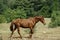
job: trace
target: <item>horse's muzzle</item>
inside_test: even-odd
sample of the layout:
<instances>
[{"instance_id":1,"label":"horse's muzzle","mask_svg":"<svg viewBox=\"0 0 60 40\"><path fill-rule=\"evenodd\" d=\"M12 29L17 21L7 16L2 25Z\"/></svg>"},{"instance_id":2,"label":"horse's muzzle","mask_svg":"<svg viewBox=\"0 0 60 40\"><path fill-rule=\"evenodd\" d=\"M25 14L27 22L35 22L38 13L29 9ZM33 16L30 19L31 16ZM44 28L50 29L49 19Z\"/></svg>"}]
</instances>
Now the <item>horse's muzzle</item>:
<instances>
[{"instance_id":1,"label":"horse's muzzle","mask_svg":"<svg viewBox=\"0 0 60 40\"><path fill-rule=\"evenodd\" d=\"M43 24L46 25L46 23Z\"/></svg>"}]
</instances>

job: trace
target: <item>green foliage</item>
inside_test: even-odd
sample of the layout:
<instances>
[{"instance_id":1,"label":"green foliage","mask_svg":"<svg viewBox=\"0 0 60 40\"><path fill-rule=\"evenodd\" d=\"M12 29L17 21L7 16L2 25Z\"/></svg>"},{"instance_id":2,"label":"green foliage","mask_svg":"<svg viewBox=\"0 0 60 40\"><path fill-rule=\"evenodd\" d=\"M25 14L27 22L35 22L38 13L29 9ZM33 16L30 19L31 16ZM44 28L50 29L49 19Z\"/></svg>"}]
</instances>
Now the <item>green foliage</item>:
<instances>
[{"instance_id":1,"label":"green foliage","mask_svg":"<svg viewBox=\"0 0 60 40\"><path fill-rule=\"evenodd\" d=\"M51 21L53 22L50 23L50 27L55 27L60 26L60 11L54 11L52 14L52 18Z\"/></svg>"},{"instance_id":2,"label":"green foliage","mask_svg":"<svg viewBox=\"0 0 60 40\"><path fill-rule=\"evenodd\" d=\"M51 0L46 1L46 0L14 0L14 1L11 1L12 2L13 2L12 5L10 5L10 7L11 9L16 9L19 8L19 9L24 9L25 12L27 13L27 15L29 18L30 16L36 16L36 15L38 16L38 15L42 15L46 17L51 17L51 13L52 13L52 3L54 2ZM10 1L9 2L10 2Z\"/></svg>"},{"instance_id":3,"label":"green foliage","mask_svg":"<svg viewBox=\"0 0 60 40\"><path fill-rule=\"evenodd\" d=\"M3 19L4 19L8 22L10 22L14 19L21 18L25 18L37 16L41 16L41 15L45 17L49 17L47 18L52 17L52 22L54 23L50 23L53 25L58 24L56 25L60 25L60 23L58 23L56 22L60 22L59 19L60 21L59 16L56 15L60 13L59 12L57 13L52 11L55 11L60 10L59 7L59 5L60 1L54 0L0 0L0 15L4 15L0 17L0 18L5 17ZM1 18L1 22L3 22L3 20ZM58 2L58 3L57 4L57 2ZM57 9L57 7L58 7L58 8ZM53 13L52 14L52 12L53 12ZM57 21L57 19L58 19L58 20Z\"/></svg>"},{"instance_id":4,"label":"green foliage","mask_svg":"<svg viewBox=\"0 0 60 40\"><path fill-rule=\"evenodd\" d=\"M9 22L13 20L13 19L20 18L26 18L26 14L24 10L22 8L21 10L17 8L18 9L13 10L9 8L4 11L4 15L8 23Z\"/></svg>"},{"instance_id":5,"label":"green foliage","mask_svg":"<svg viewBox=\"0 0 60 40\"><path fill-rule=\"evenodd\" d=\"M3 21L3 23L7 22L4 16L5 15L0 15L0 23L2 23Z\"/></svg>"},{"instance_id":6,"label":"green foliage","mask_svg":"<svg viewBox=\"0 0 60 40\"><path fill-rule=\"evenodd\" d=\"M56 27L60 26L60 9L59 5L60 1L58 0L54 0L53 5L53 12L51 16L52 20L51 18L51 22L49 26L52 27Z\"/></svg>"},{"instance_id":7,"label":"green foliage","mask_svg":"<svg viewBox=\"0 0 60 40\"><path fill-rule=\"evenodd\" d=\"M16 18L27 18L27 15L24 9L20 9L18 8L14 11L16 11Z\"/></svg>"}]
</instances>

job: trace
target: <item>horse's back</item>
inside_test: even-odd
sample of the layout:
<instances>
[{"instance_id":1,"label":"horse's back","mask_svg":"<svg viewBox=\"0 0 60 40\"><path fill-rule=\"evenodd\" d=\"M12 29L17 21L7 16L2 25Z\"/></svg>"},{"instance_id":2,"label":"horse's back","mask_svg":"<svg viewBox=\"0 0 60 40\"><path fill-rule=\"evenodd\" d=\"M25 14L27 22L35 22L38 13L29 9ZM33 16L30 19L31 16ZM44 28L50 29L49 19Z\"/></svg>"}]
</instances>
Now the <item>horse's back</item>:
<instances>
[{"instance_id":1,"label":"horse's back","mask_svg":"<svg viewBox=\"0 0 60 40\"><path fill-rule=\"evenodd\" d=\"M34 19L31 17L27 19L22 19L18 18L18 19L11 21L14 23L17 25L18 25L18 22L20 26L25 27L29 27L34 25Z\"/></svg>"}]
</instances>

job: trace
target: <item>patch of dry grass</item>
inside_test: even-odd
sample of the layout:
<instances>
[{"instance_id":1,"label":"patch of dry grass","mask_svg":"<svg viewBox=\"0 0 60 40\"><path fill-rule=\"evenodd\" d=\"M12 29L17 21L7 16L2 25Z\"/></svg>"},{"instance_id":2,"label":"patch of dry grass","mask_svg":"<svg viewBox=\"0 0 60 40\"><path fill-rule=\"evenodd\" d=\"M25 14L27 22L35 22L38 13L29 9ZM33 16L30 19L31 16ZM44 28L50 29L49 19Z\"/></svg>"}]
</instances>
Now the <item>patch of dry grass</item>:
<instances>
[{"instance_id":1,"label":"patch of dry grass","mask_svg":"<svg viewBox=\"0 0 60 40\"><path fill-rule=\"evenodd\" d=\"M25 37L29 36L29 31L28 30L30 29L26 29L22 28L20 30L22 31L20 31L23 38L23 40L60 40L60 27L54 28L48 28L48 24L52 21L49 21L52 19L48 18L45 18L46 22L46 25L44 25L40 22L38 22L35 26L34 31L34 35L33 33L32 39L24 38ZM10 23L4 23L0 24L0 32L2 36L2 39L5 40L9 40L9 38L7 37L9 37L11 32L10 31L9 29ZM19 36L15 30L13 37ZM12 38L12 40L19 40L20 38L15 39L17 38ZM22 39L21 38L21 40L22 40Z\"/></svg>"}]
</instances>

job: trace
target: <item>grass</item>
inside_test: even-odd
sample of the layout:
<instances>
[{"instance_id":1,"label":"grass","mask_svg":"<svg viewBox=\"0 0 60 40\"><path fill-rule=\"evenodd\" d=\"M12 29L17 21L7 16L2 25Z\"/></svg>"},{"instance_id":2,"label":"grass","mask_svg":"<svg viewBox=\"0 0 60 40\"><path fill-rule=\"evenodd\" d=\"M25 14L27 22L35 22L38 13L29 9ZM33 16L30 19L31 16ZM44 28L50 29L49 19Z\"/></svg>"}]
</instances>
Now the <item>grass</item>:
<instances>
[{"instance_id":1,"label":"grass","mask_svg":"<svg viewBox=\"0 0 60 40\"><path fill-rule=\"evenodd\" d=\"M33 37L32 35L32 40L60 40L60 27L54 28L48 28L48 26L51 21L50 20L52 19L48 18L45 18L46 22L46 25L44 25L40 22L39 22L35 25L34 32ZM8 38L10 35L11 31L9 29L10 23L4 23L0 24L0 32L2 36L3 40L9 40L9 38ZM24 40L30 40L26 38L23 38L25 37L29 36L29 31L28 30L30 29L26 29L22 28L20 29L21 35L22 35L23 39ZM16 31L15 31L13 36L16 37L14 36L19 36ZM15 39L12 38L12 40L19 40L19 38Z\"/></svg>"}]
</instances>

